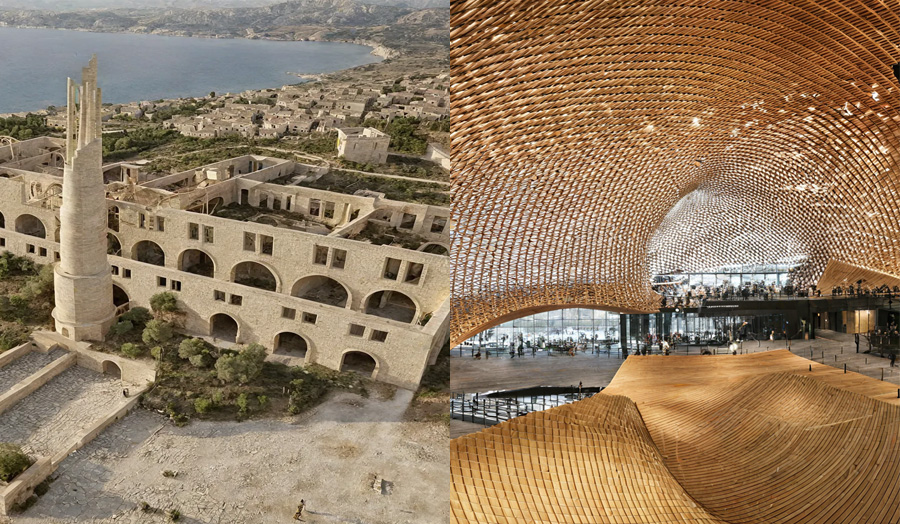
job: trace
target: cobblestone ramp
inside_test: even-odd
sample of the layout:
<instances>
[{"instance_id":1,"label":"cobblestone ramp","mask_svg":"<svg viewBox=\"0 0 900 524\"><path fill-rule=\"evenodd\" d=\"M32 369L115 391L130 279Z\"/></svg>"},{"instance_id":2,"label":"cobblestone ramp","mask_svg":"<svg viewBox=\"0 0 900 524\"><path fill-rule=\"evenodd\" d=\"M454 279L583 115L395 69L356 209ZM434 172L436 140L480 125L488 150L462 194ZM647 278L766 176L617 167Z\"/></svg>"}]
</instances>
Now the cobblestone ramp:
<instances>
[{"instance_id":1,"label":"cobblestone ramp","mask_svg":"<svg viewBox=\"0 0 900 524\"><path fill-rule=\"evenodd\" d=\"M67 354L65 350L59 349L55 349L47 353L32 351L20 357L7 366L0 368L0 394L6 393L9 389L38 371L47 365Z\"/></svg>"},{"instance_id":2,"label":"cobblestone ramp","mask_svg":"<svg viewBox=\"0 0 900 524\"><path fill-rule=\"evenodd\" d=\"M453 522L486 524L545 523L595 524L602 523L723 523L691 499L666 468L633 402L622 396L597 395L582 402L524 416L486 430L451 441L451 465L452 483L451 506Z\"/></svg>"},{"instance_id":3,"label":"cobblestone ramp","mask_svg":"<svg viewBox=\"0 0 900 524\"><path fill-rule=\"evenodd\" d=\"M71 367L11 408L0 416L0 442L11 442L21 445L26 452L32 455L49 457L65 449L70 441L88 427L128 401L122 395L122 382L80 367Z\"/></svg>"}]
</instances>

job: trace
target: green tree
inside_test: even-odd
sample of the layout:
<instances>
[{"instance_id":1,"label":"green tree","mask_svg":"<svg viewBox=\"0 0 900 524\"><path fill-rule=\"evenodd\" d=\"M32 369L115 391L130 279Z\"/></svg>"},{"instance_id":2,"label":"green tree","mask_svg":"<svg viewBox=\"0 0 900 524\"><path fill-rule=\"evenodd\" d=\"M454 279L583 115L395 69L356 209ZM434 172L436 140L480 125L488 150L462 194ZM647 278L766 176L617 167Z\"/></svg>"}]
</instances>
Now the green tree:
<instances>
[{"instance_id":1,"label":"green tree","mask_svg":"<svg viewBox=\"0 0 900 524\"><path fill-rule=\"evenodd\" d=\"M179 346L178 353L179 357L183 359L188 359L193 356L200 354L207 350L206 344L202 339L196 338L190 338L182 341Z\"/></svg>"},{"instance_id":2,"label":"green tree","mask_svg":"<svg viewBox=\"0 0 900 524\"><path fill-rule=\"evenodd\" d=\"M175 312L179 311L176 294L170 292L162 292L152 296L150 300L151 309L155 312Z\"/></svg>"},{"instance_id":3,"label":"green tree","mask_svg":"<svg viewBox=\"0 0 900 524\"><path fill-rule=\"evenodd\" d=\"M155 319L148 322L142 334L142 339L144 343L149 345L154 343L163 344L171 340L174 334L171 325L164 321Z\"/></svg>"},{"instance_id":4,"label":"green tree","mask_svg":"<svg viewBox=\"0 0 900 524\"><path fill-rule=\"evenodd\" d=\"M127 312L121 315L119 319L121 321L130 321L134 326L145 325L148 321L152 319L152 316L147 308L141 307L134 307Z\"/></svg>"},{"instance_id":5,"label":"green tree","mask_svg":"<svg viewBox=\"0 0 900 524\"><path fill-rule=\"evenodd\" d=\"M215 368L218 378L227 383L236 382L245 384L255 379L261 374L267 353L264 347L258 344L250 344L238 353L227 354L220 357L216 362Z\"/></svg>"},{"instance_id":6,"label":"green tree","mask_svg":"<svg viewBox=\"0 0 900 524\"><path fill-rule=\"evenodd\" d=\"M112 326L113 333L117 336L122 336L134 329L134 325L131 321L127 320L121 320Z\"/></svg>"}]
</instances>

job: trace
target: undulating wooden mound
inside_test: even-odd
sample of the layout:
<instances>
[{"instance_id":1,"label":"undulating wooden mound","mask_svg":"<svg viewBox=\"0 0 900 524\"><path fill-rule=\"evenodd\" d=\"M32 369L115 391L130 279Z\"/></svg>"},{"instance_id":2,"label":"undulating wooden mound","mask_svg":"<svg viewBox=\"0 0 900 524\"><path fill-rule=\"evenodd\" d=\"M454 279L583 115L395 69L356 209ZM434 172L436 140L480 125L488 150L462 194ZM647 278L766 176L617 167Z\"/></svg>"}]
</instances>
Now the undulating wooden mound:
<instances>
[{"instance_id":1,"label":"undulating wooden mound","mask_svg":"<svg viewBox=\"0 0 900 524\"><path fill-rule=\"evenodd\" d=\"M660 396L640 407L643 419L673 476L707 511L730 523L867 524L900 522L900 408L850 392L840 390L813 378L783 373L746 378L737 384L723 384L689 389L685 395Z\"/></svg>"},{"instance_id":2,"label":"undulating wooden mound","mask_svg":"<svg viewBox=\"0 0 900 524\"><path fill-rule=\"evenodd\" d=\"M900 522L900 406L896 386L807 360L784 350L737 356L714 356L640 357L627 359L604 394L626 395L636 402L645 423L673 475L687 491L711 513L730 523L798 523L883 524Z\"/></svg>"},{"instance_id":3,"label":"undulating wooden mound","mask_svg":"<svg viewBox=\"0 0 900 524\"><path fill-rule=\"evenodd\" d=\"M451 442L452 504L454 523L641 523L708 522L771 524L900 524L900 407L886 396L889 386L861 375L837 373L821 368L785 351L739 356L629 357L605 393L574 404L522 417Z\"/></svg>"},{"instance_id":4,"label":"undulating wooden mound","mask_svg":"<svg viewBox=\"0 0 900 524\"><path fill-rule=\"evenodd\" d=\"M568 524L621 523L719 523L724 522L711 516L688 496L667 470L633 402L622 396L597 395L582 402L524 416L486 430L451 441L451 467L453 488L451 498L453 522L461 523L520 524L536 522Z\"/></svg>"}]
</instances>

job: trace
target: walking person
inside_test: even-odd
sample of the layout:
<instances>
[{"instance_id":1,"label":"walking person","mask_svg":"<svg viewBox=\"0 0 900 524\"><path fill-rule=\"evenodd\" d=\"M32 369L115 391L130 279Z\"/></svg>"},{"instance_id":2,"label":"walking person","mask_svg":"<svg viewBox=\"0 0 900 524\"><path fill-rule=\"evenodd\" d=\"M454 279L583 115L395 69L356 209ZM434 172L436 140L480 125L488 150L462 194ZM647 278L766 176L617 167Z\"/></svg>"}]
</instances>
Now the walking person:
<instances>
[{"instance_id":1,"label":"walking person","mask_svg":"<svg viewBox=\"0 0 900 524\"><path fill-rule=\"evenodd\" d=\"M302 513L305 507L305 502L302 498L297 508L297 510L294 515L293 519L298 521L302 521Z\"/></svg>"},{"instance_id":2,"label":"walking person","mask_svg":"<svg viewBox=\"0 0 900 524\"><path fill-rule=\"evenodd\" d=\"M896 355L896 353L895 352L891 352L890 355L890 367L895 367Z\"/></svg>"},{"instance_id":3,"label":"walking person","mask_svg":"<svg viewBox=\"0 0 900 524\"><path fill-rule=\"evenodd\" d=\"M859 333L856 333L854 336L856 348L856 353L859 353L859 349L860 339Z\"/></svg>"}]
</instances>

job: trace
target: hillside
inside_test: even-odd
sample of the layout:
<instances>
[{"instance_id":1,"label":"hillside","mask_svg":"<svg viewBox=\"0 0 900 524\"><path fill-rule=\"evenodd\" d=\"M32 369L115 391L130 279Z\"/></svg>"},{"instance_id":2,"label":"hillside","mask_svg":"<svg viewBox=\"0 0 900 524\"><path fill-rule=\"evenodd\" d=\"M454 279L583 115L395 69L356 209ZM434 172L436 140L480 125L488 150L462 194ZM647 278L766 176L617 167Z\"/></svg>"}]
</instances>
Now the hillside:
<instances>
[{"instance_id":1,"label":"hillside","mask_svg":"<svg viewBox=\"0 0 900 524\"><path fill-rule=\"evenodd\" d=\"M129 9L125 8L64 11L25 9L12 9L0 10L0 26L32 27L115 32L147 33L186 36L268 38L286 40L339 40L376 43L405 52L421 52L433 46L447 47L449 43L449 9L444 8L419 11L406 7L367 4L353 0L299 0L258 7L182 9L178 8L150 9Z\"/></svg>"}]
</instances>

